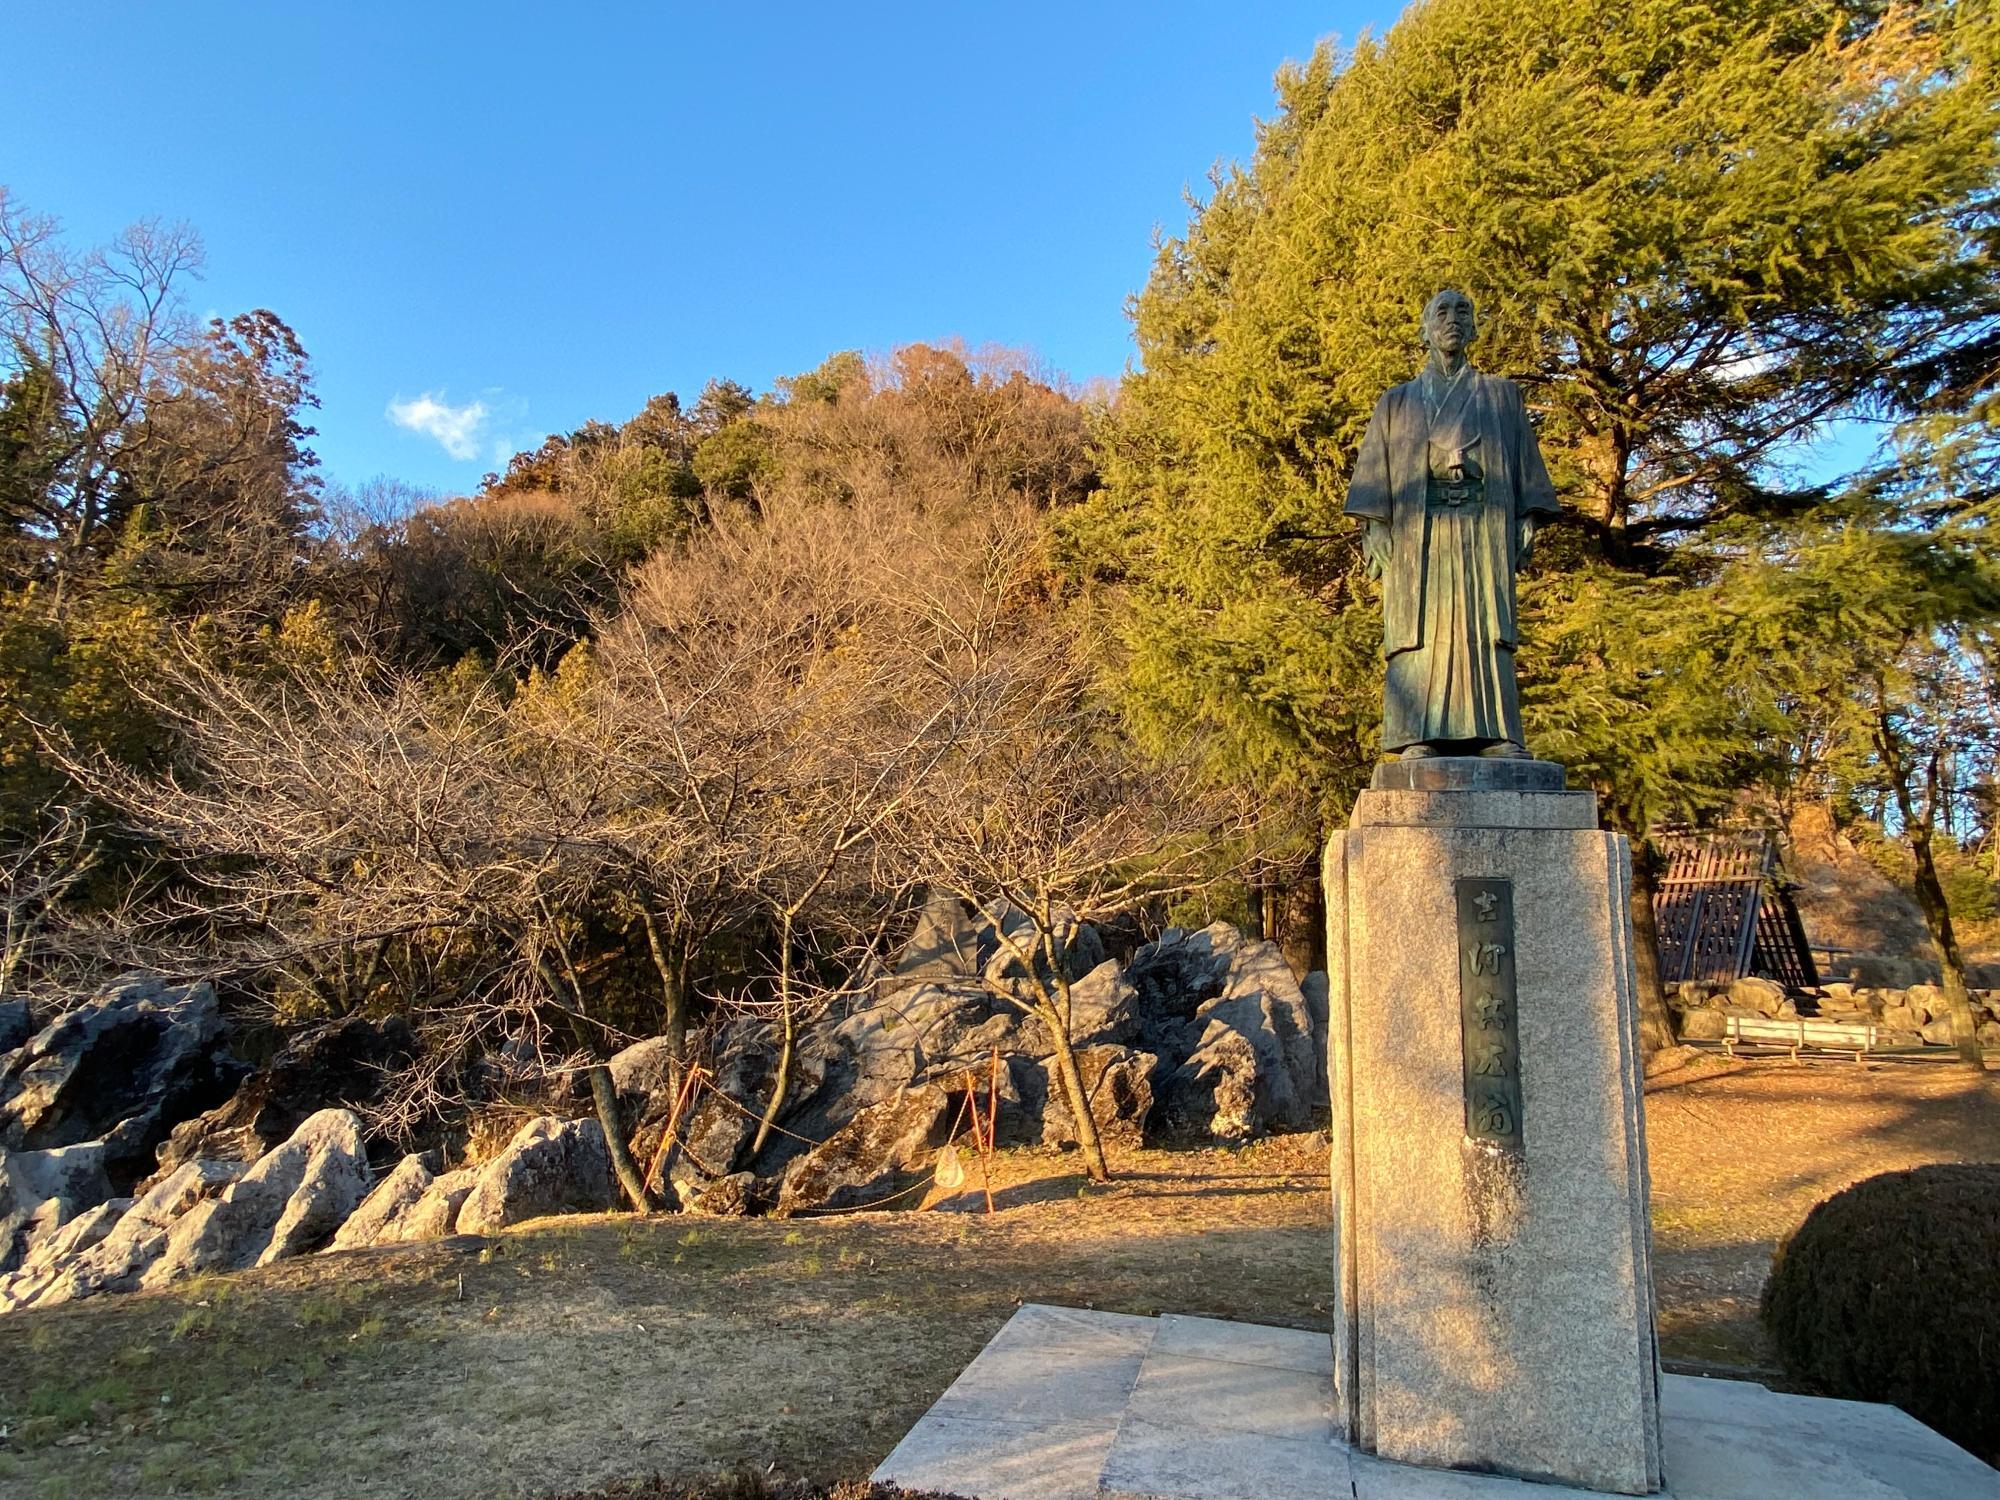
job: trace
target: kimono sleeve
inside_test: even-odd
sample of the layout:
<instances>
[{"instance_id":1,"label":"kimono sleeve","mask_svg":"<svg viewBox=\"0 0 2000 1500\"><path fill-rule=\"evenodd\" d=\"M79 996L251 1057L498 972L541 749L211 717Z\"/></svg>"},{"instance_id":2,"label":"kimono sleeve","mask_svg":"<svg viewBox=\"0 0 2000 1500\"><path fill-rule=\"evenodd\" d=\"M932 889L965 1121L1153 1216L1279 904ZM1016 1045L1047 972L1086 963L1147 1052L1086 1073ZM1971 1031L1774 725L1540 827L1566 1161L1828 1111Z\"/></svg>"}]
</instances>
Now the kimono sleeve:
<instances>
[{"instance_id":1,"label":"kimono sleeve","mask_svg":"<svg viewBox=\"0 0 2000 1500\"><path fill-rule=\"evenodd\" d=\"M1345 499L1344 510L1346 515L1387 523L1392 519L1392 486L1389 456L1389 399L1386 393L1377 403L1361 443Z\"/></svg>"},{"instance_id":2,"label":"kimono sleeve","mask_svg":"<svg viewBox=\"0 0 2000 1500\"><path fill-rule=\"evenodd\" d=\"M1560 506L1542 455L1535 430L1527 415L1525 403L1518 386L1508 381L1508 406L1514 451L1514 466L1518 481L1518 514L1558 514Z\"/></svg>"}]
</instances>

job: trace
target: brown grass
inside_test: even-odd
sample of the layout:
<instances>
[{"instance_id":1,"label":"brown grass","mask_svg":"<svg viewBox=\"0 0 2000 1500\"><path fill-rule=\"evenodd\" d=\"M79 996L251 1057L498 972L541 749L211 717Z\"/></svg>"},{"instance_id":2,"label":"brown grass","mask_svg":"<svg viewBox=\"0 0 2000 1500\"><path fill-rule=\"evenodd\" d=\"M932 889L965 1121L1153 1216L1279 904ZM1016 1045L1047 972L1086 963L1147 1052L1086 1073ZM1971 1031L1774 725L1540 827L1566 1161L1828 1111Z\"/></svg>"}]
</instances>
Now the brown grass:
<instances>
[{"instance_id":1,"label":"brown grass","mask_svg":"<svg viewBox=\"0 0 2000 1500\"><path fill-rule=\"evenodd\" d=\"M1084 1185L1075 1155L1030 1150L1003 1156L997 1216L902 1213L787 1222L601 1218L548 1221L501 1237L309 1259L220 1281L0 1319L0 1496L47 1497L196 1493L246 1497L543 1496L662 1474L675 1483L743 1470L831 1483L863 1477L1024 1299L1147 1314L1179 1311L1314 1328L1330 1327L1331 1256L1322 1141L1290 1136L1236 1152L1127 1152L1109 1189ZM1661 1314L1668 1358L1764 1364L1753 1311L1772 1244L1814 1201L1859 1176L1923 1160L2000 1158L2000 1103L1945 1068L1757 1065L1693 1081L1660 1080L1649 1095Z\"/></svg>"}]
</instances>

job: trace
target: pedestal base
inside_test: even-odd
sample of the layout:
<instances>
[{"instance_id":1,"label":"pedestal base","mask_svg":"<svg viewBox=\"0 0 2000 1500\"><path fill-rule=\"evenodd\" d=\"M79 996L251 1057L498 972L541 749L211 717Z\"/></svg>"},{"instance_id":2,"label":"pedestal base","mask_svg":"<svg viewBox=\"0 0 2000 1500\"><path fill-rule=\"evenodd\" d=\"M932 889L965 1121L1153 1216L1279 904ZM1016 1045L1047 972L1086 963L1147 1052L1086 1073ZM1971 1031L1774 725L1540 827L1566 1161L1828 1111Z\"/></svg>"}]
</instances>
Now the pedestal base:
<instances>
[{"instance_id":1,"label":"pedestal base","mask_svg":"<svg viewBox=\"0 0 2000 1500\"><path fill-rule=\"evenodd\" d=\"M1592 794L1562 791L1560 768L1533 762L1424 760L1359 798L1350 828L1327 848L1334 1183L1341 1272L1335 1375L1344 1427L1358 1450L1407 1464L1502 1473L1604 1491L1645 1494L1662 1486L1647 1187L1629 915L1629 856L1623 839L1598 831Z\"/></svg>"}]
</instances>

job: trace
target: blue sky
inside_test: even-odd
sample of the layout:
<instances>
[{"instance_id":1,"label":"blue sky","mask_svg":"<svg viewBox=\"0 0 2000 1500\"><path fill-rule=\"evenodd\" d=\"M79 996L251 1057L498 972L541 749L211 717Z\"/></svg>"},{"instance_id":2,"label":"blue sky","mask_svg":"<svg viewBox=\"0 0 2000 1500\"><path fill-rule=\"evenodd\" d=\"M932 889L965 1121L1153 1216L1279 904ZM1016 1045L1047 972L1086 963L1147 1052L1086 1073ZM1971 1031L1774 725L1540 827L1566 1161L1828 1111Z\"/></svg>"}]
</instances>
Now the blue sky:
<instances>
[{"instance_id":1,"label":"blue sky","mask_svg":"<svg viewBox=\"0 0 2000 1500\"><path fill-rule=\"evenodd\" d=\"M189 221L207 241L208 271L190 297L197 313L269 307L296 327L319 372L318 450L329 478L351 484L384 473L444 491L465 491L506 451L592 418L623 419L654 393L728 375L760 389L839 350L948 338L1029 348L1076 380L1119 374L1132 351L1122 304L1148 274L1152 231L1185 224L1182 196L1218 160L1248 156L1280 63L1394 19L1396 0L1349 3L797 5L793 6L189 3L24 6L6 22L10 49L37 65L13 69L0 134L0 182L81 239L98 240L145 215Z\"/></svg>"}]
</instances>

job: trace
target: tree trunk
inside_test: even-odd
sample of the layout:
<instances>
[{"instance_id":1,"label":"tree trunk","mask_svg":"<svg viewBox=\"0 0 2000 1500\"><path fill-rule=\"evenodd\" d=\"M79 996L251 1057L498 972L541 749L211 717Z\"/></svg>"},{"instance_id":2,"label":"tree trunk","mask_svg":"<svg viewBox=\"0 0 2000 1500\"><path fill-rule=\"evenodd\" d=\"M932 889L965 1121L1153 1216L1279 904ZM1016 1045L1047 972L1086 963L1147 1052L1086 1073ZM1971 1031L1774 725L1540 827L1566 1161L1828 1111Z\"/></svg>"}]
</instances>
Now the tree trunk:
<instances>
[{"instance_id":1,"label":"tree trunk","mask_svg":"<svg viewBox=\"0 0 2000 1500\"><path fill-rule=\"evenodd\" d=\"M1655 907L1660 855L1648 837L1631 838L1632 873L1630 903L1642 1067L1658 1052L1675 1044L1676 1036L1660 973L1658 935Z\"/></svg>"},{"instance_id":2,"label":"tree trunk","mask_svg":"<svg viewBox=\"0 0 2000 1500\"><path fill-rule=\"evenodd\" d=\"M791 993L792 969L791 938L793 917L788 911L781 924L780 986L781 1044L776 1074L769 1103L761 1119L749 1153L751 1162L762 1151L787 1098L795 1053L796 1027Z\"/></svg>"},{"instance_id":3,"label":"tree trunk","mask_svg":"<svg viewBox=\"0 0 2000 1500\"><path fill-rule=\"evenodd\" d=\"M688 942L677 931L671 941L663 939L652 912L641 904L641 917L652 959L661 982L662 1000L661 1033L668 1041L673 1062L669 1078L670 1092L677 1092L684 1059L688 1019L687 1014L685 980L688 958Z\"/></svg>"},{"instance_id":4,"label":"tree trunk","mask_svg":"<svg viewBox=\"0 0 2000 1500\"><path fill-rule=\"evenodd\" d=\"M1963 1064L1985 1073L1983 1054L1977 1040L1963 964L1947 902L1935 865L1932 838L1939 807L1941 744L1933 744L1928 758L1925 806L1920 816L1914 796L1917 772L1908 753L1908 747L1887 708L1887 688L1878 680L1876 743L1883 766L1887 770L1904 833L1913 856L1915 893L1930 935L1939 952L1942 984L1954 1045Z\"/></svg>"},{"instance_id":5,"label":"tree trunk","mask_svg":"<svg viewBox=\"0 0 2000 1500\"><path fill-rule=\"evenodd\" d=\"M651 1210L640 1171L630 1154L625 1138L613 1079L608 1066L597 1064L589 1067L588 1074L599 1121L605 1135L613 1167L619 1182L634 1210L643 1214Z\"/></svg>"},{"instance_id":6,"label":"tree trunk","mask_svg":"<svg viewBox=\"0 0 2000 1500\"><path fill-rule=\"evenodd\" d=\"M1963 1063L1984 1073L1986 1064L1977 1036L1963 960L1943 888L1937 873L1929 830L1914 822L1905 828L1914 858L1916 896L1934 945L1939 951L1943 994L1954 1047Z\"/></svg>"},{"instance_id":7,"label":"tree trunk","mask_svg":"<svg viewBox=\"0 0 2000 1500\"><path fill-rule=\"evenodd\" d=\"M1295 973L1302 981L1307 974L1328 968L1327 921L1321 866L1316 859L1315 866L1307 876L1291 883L1283 892L1283 919L1280 924L1280 947ZM1319 846L1323 852L1323 837Z\"/></svg>"},{"instance_id":8,"label":"tree trunk","mask_svg":"<svg viewBox=\"0 0 2000 1500\"><path fill-rule=\"evenodd\" d=\"M1064 1089L1089 1178L1097 1182L1108 1182L1110 1177L1100 1138L1071 1042L1066 1022L1057 1016L1053 1004L1046 1003L1040 1008L1043 1019L1048 1026L1054 1047L1058 1073Z\"/></svg>"}]
</instances>

